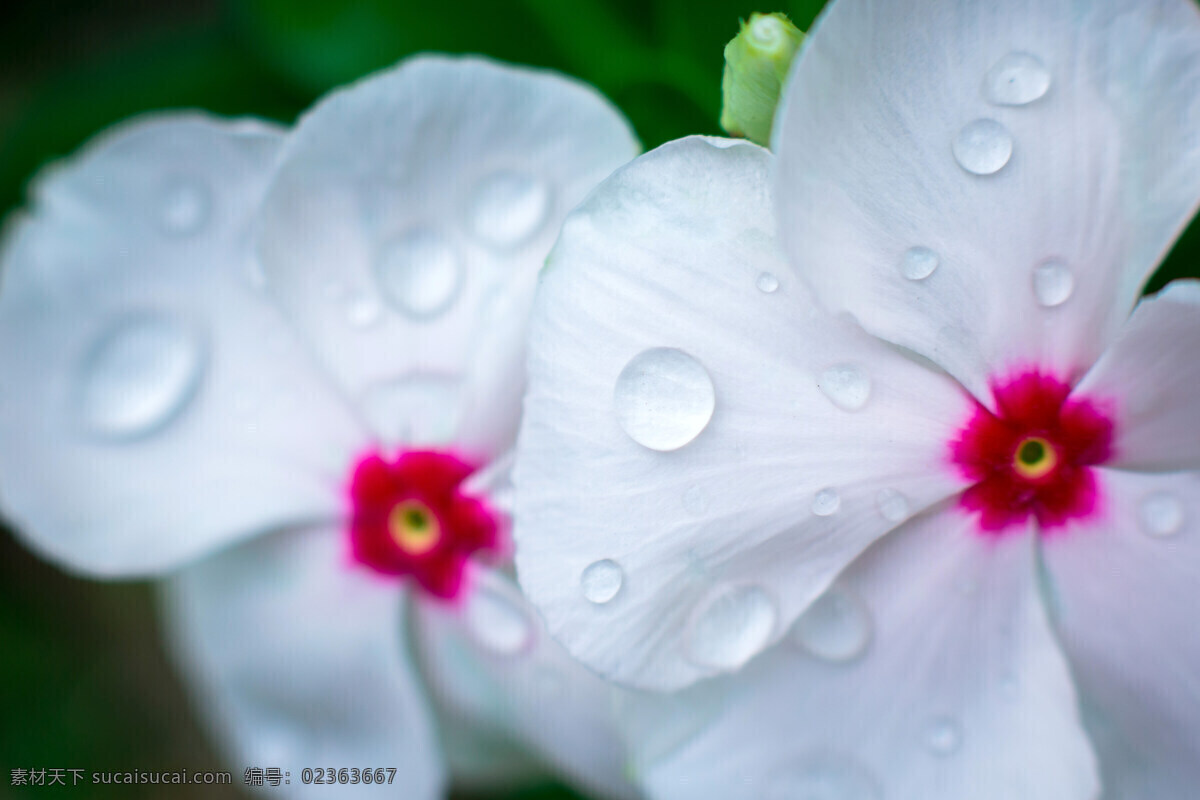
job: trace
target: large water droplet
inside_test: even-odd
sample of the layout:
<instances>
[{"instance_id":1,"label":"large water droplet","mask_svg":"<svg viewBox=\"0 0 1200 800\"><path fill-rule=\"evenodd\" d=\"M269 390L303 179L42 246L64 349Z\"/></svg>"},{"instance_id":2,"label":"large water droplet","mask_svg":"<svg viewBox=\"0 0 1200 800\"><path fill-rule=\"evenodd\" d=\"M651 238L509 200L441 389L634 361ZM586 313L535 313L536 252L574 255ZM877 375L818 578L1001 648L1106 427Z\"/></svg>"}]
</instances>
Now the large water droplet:
<instances>
[{"instance_id":1,"label":"large water droplet","mask_svg":"<svg viewBox=\"0 0 1200 800\"><path fill-rule=\"evenodd\" d=\"M887 520L894 523L902 522L909 516L910 510L908 499L899 491L892 489L883 489L876 494L876 503L881 515Z\"/></svg>"},{"instance_id":2,"label":"large water droplet","mask_svg":"<svg viewBox=\"0 0 1200 800\"><path fill-rule=\"evenodd\" d=\"M1165 537L1175 535L1182 529L1185 519L1184 505L1174 494L1167 492L1156 492L1146 496L1141 502L1138 509L1139 520L1142 530L1150 536Z\"/></svg>"},{"instance_id":3,"label":"large water droplet","mask_svg":"<svg viewBox=\"0 0 1200 800\"><path fill-rule=\"evenodd\" d=\"M624 573L621 567L614 561L610 559L604 559L593 563L584 569L581 576L581 585L584 596L587 600L595 604L605 604L615 598L622 588L624 577Z\"/></svg>"},{"instance_id":4,"label":"large water droplet","mask_svg":"<svg viewBox=\"0 0 1200 800\"><path fill-rule=\"evenodd\" d=\"M1013 150L1013 140L1009 131L1000 123L991 119L977 119L963 127L953 143L953 154L962 168L976 175L991 175L1003 168L1010 160Z\"/></svg>"},{"instance_id":5,"label":"large water droplet","mask_svg":"<svg viewBox=\"0 0 1200 800\"><path fill-rule=\"evenodd\" d=\"M456 432L462 400L462 381L455 376L432 373L415 373L398 379L379 383L368 388L362 396L361 406L364 414L373 431L387 444L439 445L451 442Z\"/></svg>"},{"instance_id":6,"label":"large water droplet","mask_svg":"<svg viewBox=\"0 0 1200 800\"><path fill-rule=\"evenodd\" d=\"M774 632L777 620L776 607L768 594L756 585L725 586L710 597L693 620L688 637L688 648L691 658L698 664L723 670L732 670L741 666L765 647Z\"/></svg>"},{"instance_id":7,"label":"large water droplet","mask_svg":"<svg viewBox=\"0 0 1200 800\"><path fill-rule=\"evenodd\" d=\"M1023 52L1011 52L998 61L986 75L984 87L985 97L994 104L1015 106L1028 104L1044 96L1050 87L1051 75L1041 60L1031 54Z\"/></svg>"},{"instance_id":8,"label":"large water droplet","mask_svg":"<svg viewBox=\"0 0 1200 800\"><path fill-rule=\"evenodd\" d=\"M952 717L936 717L928 724L925 735L926 745L931 753L942 757L952 755L961 747L962 734L961 727Z\"/></svg>"},{"instance_id":9,"label":"large water droplet","mask_svg":"<svg viewBox=\"0 0 1200 800\"><path fill-rule=\"evenodd\" d=\"M464 279L464 268L458 252L441 234L430 230L418 229L391 240L380 249L375 264L376 277L382 293L397 310L414 319L425 320L433 318L447 311L459 296Z\"/></svg>"},{"instance_id":10,"label":"large water droplet","mask_svg":"<svg viewBox=\"0 0 1200 800\"><path fill-rule=\"evenodd\" d=\"M709 505L709 498L702 488L698 485L691 485L683 494L681 500L683 506L685 510L694 515L701 516L707 512Z\"/></svg>"},{"instance_id":11,"label":"large water droplet","mask_svg":"<svg viewBox=\"0 0 1200 800\"><path fill-rule=\"evenodd\" d=\"M168 182L159 194L157 218L160 228L166 233L177 236L185 236L197 233L210 216L212 200L211 194L206 185L197 180L185 178L178 178Z\"/></svg>"},{"instance_id":12,"label":"large water droplet","mask_svg":"<svg viewBox=\"0 0 1200 800\"><path fill-rule=\"evenodd\" d=\"M1074 291L1074 277L1070 269L1064 261L1053 259L1042 263L1035 268L1032 275L1032 284L1035 297L1038 303L1045 307L1054 307L1060 305L1068 300Z\"/></svg>"},{"instance_id":13,"label":"large water droplet","mask_svg":"<svg viewBox=\"0 0 1200 800\"><path fill-rule=\"evenodd\" d=\"M699 362L683 351L671 348L654 348L643 351L632 359L618 376L614 391L614 408L619 424L634 441L652 450L669 451L683 447L696 438L709 423L715 408L715 391L709 374Z\"/></svg>"},{"instance_id":14,"label":"large water droplet","mask_svg":"<svg viewBox=\"0 0 1200 800\"><path fill-rule=\"evenodd\" d=\"M869 398L871 386L869 377L860 367L850 364L839 364L826 369L821 375L819 388L833 403L844 410L855 411L863 408Z\"/></svg>"},{"instance_id":15,"label":"large water droplet","mask_svg":"<svg viewBox=\"0 0 1200 800\"><path fill-rule=\"evenodd\" d=\"M756 281L757 288L764 293L773 293L778 289L780 284L778 278L773 274L769 272L763 272L758 277Z\"/></svg>"},{"instance_id":16,"label":"large water droplet","mask_svg":"<svg viewBox=\"0 0 1200 800\"><path fill-rule=\"evenodd\" d=\"M835 586L815 601L798 620L793 629L793 639L808 652L820 658L835 662L846 662L857 658L864 653L872 638L873 628L870 613L860 598L844 587Z\"/></svg>"},{"instance_id":17,"label":"large water droplet","mask_svg":"<svg viewBox=\"0 0 1200 800\"><path fill-rule=\"evenodd\" d=\"M514 655L528 649L532 642L534 631L533 624L528 614L511 599L492 587L481 583L472 593L466 609L467 622L475 638L488 649L504 655Z\"/></svg>"},{"instance_id":18,"label":"large water droplet","mask_svg":"<svg viewBox=\"0 0 1200 800\"><path fill-rule=\"evenodd\" d=\"M819 491L815 494L812 506L813 513L818 516L829 516L837 512L840 506L840 496L836 490L830 486Z\"/></svg>"},{"instance_id":19,"label":"large water droplet","mask_svg":"<svg viewBox=\"0 0 1200 800\"><path fill-rule=\"evenodd\" d=\"M204 371L206 351L203 340L196 331L180 322L165 316L137 315L124 318L108 329L87 354L79 368L75 399L76 414L84 429L95 435L113 438L135 437L155 430L179 414L195 394Z\"/></svg>"},{"instance_id":20,"label":"large water droplet","mask_svg":"<svg viewBox=\"0 0 1200 800\"><path fill-rule=\"evenodd\" d=\"M919 281L929 277L939 267L940 259L936 252L925 246L916 246L907 250L901 259L900 270L904 278L914 281Z\"/></svg>"},{"instance_id":21,"label":"large water droplet","mask_svg":"<svg viewBox=\"0 0 1200 800\"><path fill-rule=\"evenodd\" d=\"M469 224L474 234L487 243L504 247L510 247L523 243L543 227L550 207L550 192L545 184L526 175L510 172L499 172L488 177L479 184L469 209Z\"/></svg>"},{"instance_id":22,"label":"large water droplet","mask_svg":"<svg viewBox=\"0 0 1200 800\"><path fill-rule=\"evenodd\" d=\"M882 800L883 794L875 777L867 768L849 756L833 753L819 752L802 757L795 763L777 770L768 778L765 794L766 800Z\"/></svg>"}]
</instances>

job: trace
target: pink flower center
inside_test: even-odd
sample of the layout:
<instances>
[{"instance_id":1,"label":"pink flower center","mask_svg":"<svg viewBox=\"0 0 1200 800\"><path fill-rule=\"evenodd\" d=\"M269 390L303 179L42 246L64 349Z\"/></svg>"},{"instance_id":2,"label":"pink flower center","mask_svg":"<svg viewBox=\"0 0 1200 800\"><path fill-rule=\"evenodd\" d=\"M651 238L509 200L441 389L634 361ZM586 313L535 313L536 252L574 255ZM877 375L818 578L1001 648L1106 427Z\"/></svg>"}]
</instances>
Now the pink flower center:
<instances>
[{"instance_id":1,"label":"pink flower center","mask_svg":"<svg viewBox=\"0 0 1200 800\"><path fill-rule=\"evenodd\" d=\"M997 413L976 402L973 416L951 445L951 457L962 475L974 484L963 492L959 503L971 513L978 513L981 531L995 535L1034 516L1043 531L1063 526L1068 520L1087 517L1099 509L1098 487L1092 468L1107 461L1112 455L1113 423L1091 400L1070 397L1070 385L1033 369L992 385Z\"/></svg>"},{"instance_id":2,"label":"pink flower center","mask_svg":"<svg viewBox=\"0 0 1200 800\"><path fill-rule=\"evenodd\" d=\"M408 451L389 461L373 450L358 459L349 487L353 510L350 526L350 537L354 559L381 574L411 577L430 594L447 599L459 596L468 559L478 551L496 553L501 549L502 534L499 516L480 499L463 494L462 484L476 469L453 454L436 451Z\"/></svg>"}]
</instances>

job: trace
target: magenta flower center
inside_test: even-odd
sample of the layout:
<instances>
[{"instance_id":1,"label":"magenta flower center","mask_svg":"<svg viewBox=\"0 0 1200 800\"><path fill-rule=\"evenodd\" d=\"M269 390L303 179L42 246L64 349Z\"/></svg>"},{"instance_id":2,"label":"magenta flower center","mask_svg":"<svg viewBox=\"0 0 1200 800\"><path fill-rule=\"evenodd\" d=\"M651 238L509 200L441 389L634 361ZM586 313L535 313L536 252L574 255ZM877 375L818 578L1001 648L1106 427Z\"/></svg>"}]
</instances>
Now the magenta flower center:
<instances>
[{"instance_id":1,"label":"magenta flower center","mask_svg":"<svg viewBox=\"0 0 1200 800\"><path fill-rule=\"evenodd\" d=\"M389 461L373 450L359 459L351 477L350 494L353 510L350 526L350 539L355 560L385 575L409 576L431 595L448 599L460 595L467 562L476 552L497 553L501 548L502 531L499 516L480 499L463 493L462 484L476 468L452 454L436 451L408 451Z\"/></svg>"},{"instance_id":2,"label":"magenta flower center","mask_svg":"<svg viewBox=\"0 0 1200 800\"><path fill-rule=\"evenodd\" d=\"M1084 518L1098 511L1100 499L1093 467L1104 463L1112 457L1113 424L1091 399L1070 397L1070 386L1034 369L993 385L996 413L977 403L972 417L951 445L951 458L963 476L973 484L962 493L960 503L969 512L978 514L980 529L992 535L1025 522L1032 514L1043 531L1059 528L1072 519Z\"/></svg>"}]
</instances>

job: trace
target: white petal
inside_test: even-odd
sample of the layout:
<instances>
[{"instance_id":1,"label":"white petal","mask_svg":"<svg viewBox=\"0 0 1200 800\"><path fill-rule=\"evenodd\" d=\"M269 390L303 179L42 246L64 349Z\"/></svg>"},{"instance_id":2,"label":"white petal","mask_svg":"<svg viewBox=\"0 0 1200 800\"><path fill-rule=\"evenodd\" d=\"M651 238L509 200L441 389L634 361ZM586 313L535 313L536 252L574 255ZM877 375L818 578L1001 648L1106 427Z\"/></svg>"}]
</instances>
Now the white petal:
<instances>
[{"instance_id":1,"label":"white petal","mask_svg":"<svg viewBox=\"0 0 1200 800\"><path fill-rule=\"evenodd\" d=\"M230 122L188 114L146 118L107 132L70 161L52 168L33 186L33 208L10 228L3 255L3 290L0 294L0 486L6 512L35 548L73 568L97 573L122 574L162 570L240 536L337 512L347 456L360 434L255 282L249 233L280 140L274 129L250 121Z\"/></svg>"},{"instance_id":2,"label":"white petal","mask_svg":"<svg viewBox=\"0 0 1200 800\"><path fill-rule=\"evenodd\" d=\"M1095 726L1106 782L1106 798L1158 798L1180 800L1193 796L1200 779L1200 639L1196 637L1195 611L1200 600L1200 475L1193 473L1151 475L1100 469L1104 516L1101 522L1070 528L1044 542L1044 557L1051 580L1052 614L1086 703L1094 708Z\"/></svg>"},{"instance_id":3,"label":"white petal","mask_svg":"<svg viewBox=\"0 0 1200 800\"><path fill-rule=\"evenodd\" d=\"M955 383L849 324L820 314L786 272L776 247L766 177L770 155L754 145L721 146L696 137L671 143L617 171L569 218L544 272L532 324L530 382L516 466L516 556L520 582L545 616L550 630L570 651L606 676L647 688L672 688L739 666L780 634L852 558L903 518L956 491L958 479L946 463L946 444L970 413L966 395ZM624 572L622 589L611 599L592 597L584 570L605 560ZM756 287L763 273L779 277L769 293Z\"/></svg>"},{"instance_id":4,"label":"white petal","mask_svg":"<svg viewBox=\"0 0 1200 800\"><path fill-rule=\"evenodd\" d=\"M1078 394L1094 397L1111 405L1115 414L1115 466L1138 469L1171 470L1200 468L1200 427L1195 423L1200 416L1200 360L1196 356L1200 346L1200 280L1173 281L1158 294L1141 302L1117 339L1078 386Z\"/></svg>"},{"instance_id":5,"label":"white petal","mask_svg":"<svg viewBox=\"0 0 1200 800\"><path fill-rule=\"evenodd\" d=\"M393 784L352 787L353 794L421 798L440 798L444 777L430 714L403 643L402 591L350 561L341 532L330 528L285 532L225 552L186 569L165 583L166 625L176 659L191 685L198 708L233 765L278 767L290 773L290 786L271 789L289 797L329 797L330 786L302 784L303 768L396 767Z\"/></svg>"},{"instance_id":6,"label":"white petal","mask_svg":"<svg viewBox=\"0 0 1200 800\"><path fill-rule=\"evenodd\" d=\"M686 699L720 695L722 714L699 734L647 771L646 783L653 798L821 798L957 800L1092 800L1099 792L1094 759L1077 715L1076 698L1065 663L1049 629L1038 587L1031 532L1018 530L996 540L978 537L970 520L952 509L921 517L875 546L835 584L836 604L824 598L779 645L741 673L695 687L682 696Z\"/></svg>"},{"instance_id":7,"label":"white petal","mask_svg":"<svg viewBox=\"0 0 1200 800\"><path fill-rule=\"evenodd\" d=\"M418 651L430 688L451 717L456 717L477 732L488 732L522 746L555 771L589 793L608 798L631 798L637 795L625 774L627 754L615 710L620 691L585 669L552 640L541 625L536 612L511 581L500 573L480 571L462 605L457 607L431 601L415 606Z\"/></svg>"},{"instance_id":8,"label":"white petal","mask_svg":"<svg viewBox=\"0 0 1200 800\"><path fill-rule=\"evenodd\" d=\"M417 57L329 96L301 119L267 199L261 251L275 293L383 439L427 444L450 441L491 455L511 445L520 409L525 327L537 273L565 215L597 182L635 155L638 147L626 122L610 104L589 87L563 77L471 58Z\"/></svg>"},{"instance_id":9,"label":"white petal","mask_svg":"<svg viewBox=\"0 0 1200 800\"><path fill-rule=\"evenodd\" d=\"M958 0L931 4L917 0L836 0L815 28L794 68L776 129L781 228L793 260L832 310L849 310L870 330L935 360L985 400L987 379L1007 369L1038 364L1074 381L1099 356L1128 314L1144 281L1195 209L1200 191L1200 15L1191 0L1027 0L999 3ZM937 256L937 268L923 280L906 279L903 266L909 248L926 248ZM922 275L932 261L917 258L911 273Z\"/></svg>"}]
</instances>

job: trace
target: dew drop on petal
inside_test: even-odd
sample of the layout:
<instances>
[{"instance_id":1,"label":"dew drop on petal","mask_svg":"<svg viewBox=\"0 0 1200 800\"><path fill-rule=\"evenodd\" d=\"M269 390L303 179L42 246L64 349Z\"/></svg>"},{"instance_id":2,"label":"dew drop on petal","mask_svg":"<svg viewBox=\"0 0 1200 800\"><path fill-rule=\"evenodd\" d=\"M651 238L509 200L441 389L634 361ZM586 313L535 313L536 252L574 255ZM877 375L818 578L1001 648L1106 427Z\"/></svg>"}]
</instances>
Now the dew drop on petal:
<instances>
[{"instance_id":1,"label":"dew drop on petal","mask_svg":"<svg viewBox=\"0 0 1200 800\"><path fill-rule=\"evenodd\" d=\"M941 262L936 252L927 247L921 246L916 246L907 250L901 259L900 270L903 277L912 281L924 280L934 273Z\"/></svg>"},{"instance_id":2,"label":"dew drop on petal","mask_svg":"<svg viewBox=\"0 0 1200 800\"><path fill-rule=\"evenodd\" d=\"M1003 168L1010 160L1013 150L1013 138L1007 128L997 121L990 119L977 119L963 127L953 142L953 155L963 169L977 175L991 175Z\"/></svg>"},{"instance_id":3,"label":"dew drop on petal","mask_svg":"<svg viewBox=\"0 0 1200 800\"><path fill-rule=\"evenodd\" d=\"M909 516L910 510L908 499L899 491L892 489L883 489L876 494L876 503L880 513L886 520L895 523L902 522Z\"/></svg>"},{"instance_id":4,"label":"dew drop on petal","mask_svg":"<svg viewBox=\"0 0 1200 800\"><path fill-rule=\"evenodd\" d=\"M1064 261L1052 259L1038 265L1034 270L1032 276L1033 292L1038 303L1047 308L1061 305L1069 299L1074 289L1074 277L1070 269Z\"/></svg>"},{"instance_id":5,"label":"dew drop on petal","mask_svg":"<svg viewBox=\"0 0 1200 800\"><path fill-rule=\"evenodd\" d=\"M484 583L476 587L471 594L466 610L467 623L475 639L491 651L505 655L514 655L528 649L533 639L534 630L532 621L526 612L511 599Z\"/></svg>"},{"instance_id":6,"label":"dew drop on petal","mask_svg":"<svg viewBox=\"0 0 1200 800\"><path fill-rule=\"evenodd\" d=\"M1138 509L1139 522L1143 531L1152 537L1168 537L1176 534L1182 529L1185 518L1184 507L1178 497L1168 492L1155 492L1142 499Z\"/></svg>"},{"instance_id":7,"label":"dew drop on petal","mask_svg":"<svg viewBox=\"0 0 1200 800\"><path fill-rule=\"evenodd\" d=\"M473 233L484 242L503 247L511 247L521 244L530 238L544 226L550 207L550 192L546 184L527 175L507 171L495 173L481 181L471 201L469 211L469 226Z\"/></svg>"},{"instance_id":8,"label":"dew drop on petal","mask_svg":"<svg viewBox=\"0 0 1200 800\"><path fill-rule=\"evenodd\" d=\"M764 794L765 800L883 800L884 796L874 775L864 766L851 757L835 753L820 752L800 757L796 762L777 769L768 777Z\"/></svg>"},{"instance_id":9,"label":"dew drop on petal","mask_svg":"<svg viewBox=\"0 0 1200 800\"><path fill-rule=\"evenodd\" d=\"M702 488L698 485L692 485L683 493L681 501L684 509L694 515L701 516L707 512L709 505L709 501L708 497Z\"/></svg>"},{"instance_id":10,"label":"dew drop on petal","mask_svg":"<svg viewBox=\"0 0 1200 800\"><path fill-rule=\"evenodd\" d=\"M614 409L619 424L634 441L647 448L659 451L676 450L693 441L710 422L715 406L715 390L709 374L701 364L685 352L671 348L652 348L642 352L630 360L617 378L614 390Z\"/></svg>"},{"instance_id":11,"label":"dew drop on petal","mask_svg":"<svg viewBox=\"0 0 1200 800\"><path fill-rule=\"evenodd\" d=\"M107 438L128 438L150 433L178 415L194 396L205 370L206 350L203 338L190 327L168 317L148 315L127 316L108 329L88 352L78 369L74 399L75 412L82 427L92 434Z\"/></svg>"},{"instance_id":12,"label":"dew drop on petal","mask_svg":"<svg viewBox=\"0 0 1200 800\"><path fill-rule=\"evenodd\" d=\"M873 636L873 626L870 613L861 599L849 589L839 586L834 586L814 602L799 618L793 629L793 639L805 650L815 656L831 662L846 662L856 659L864 653Z\"/></svg>"},{"instance_id":13,"label":"dew drop on petal","mask_svg":"<svg viewBox=\"0 0 1200 800\"><path fill-rule=\"evenodd\" d=\"M957 751L961 745L962 733L960 726L953 718L943 716L931 720L926 729L925 736L925 742L928 749L932 754L942 757L951 755Z\"/></svg>"},{"instance_id":14,"label":"dew drop on petal","mask_svg":"<svg viewBox=\"0 0 1200 800\"><path fill-rule=\"evenodd\" d=\"M376 279L383 294L397 310L413 319L428 320L443 314L451 307L460 294L464 280L464 268L459 252L440 234L432 230L418 229L386 242L379 250L375 263Z\"/></svg>"},{"instance_id":15,"label":"dew drop on petal","mask_svg":"<svg viewBox=\"0 0 1200 800\"><path fill-rule=\"evenodd\" d=\"M1017 106L1028 104L1043 97L1051 86L1051 76L1043 62L1034 55L1024 52L1011 52L998 61L986 75L984 87L985 97L995 105Z\"/></svg>"},{"instance_id":16,"label":"dew drop on petal","mask_svg":"<svg viewBox=\"0 0 1200 800\"><path fill-rule=\"evenodd\" d=\"M593 563L584 569L581 575L581 587L585 598L590 602L596 604L605 604L615 598L622 588L624 579L624 573L621 567L614 561L610 559L603 559Z\"/></svg>"},{"instance_id":17,"label":"dew drop on petal","mask_svg":"<svg viewBox=\"0 0 1200 800\"><path fill-rule=\"evenodd\" d=\"M812 512L818 516L829 516L837 512L840 507L840 497L835 488L828 487L818 491L815 495L812 505Z\"/></svg>"},{"instance_id":18,"label":"dew drop on petal","mask_svg":"<svg viewBox=\"0 0 1200 800\"><path fill-rule=\"evenodd\" d=\"M824 370L820 378L819 388L837 407L850 411L856 411L864 407L870 395L871 384L868 375L858 366L850 364L839 364Z\"/></svg>"},{"instance_id":19,"label":"dew drop on petal","mask_svg":"<svg viewBox=\"0 0 1200 800\"><path fill-rule=\"evenodd\" d=\"M756 281L756 286L761 292L770 294L775 292L779 287L779 280L773 273L767 272L763 272L758 277Z\"/></svg>"},{"instance_id":20,"label":"dew drop on petal","mask_svg":"<svg viewBox=\"0 0 1200 800\"><path fill-rule=\"evenodd\" d=\"M724 670L736 669L760 652L769 642L777 624L777 612L774 602L763 589L752 585L739 585L722 587L708 599L694 618L688 633L688 651L692 660L701 665Z\"/></svg>"},{"instance_id":21,"label":"dew drop on petal","mask_svg":"<svg viewBox=\"0 0 1200 800\"><path fill-rule=\"evenodd\" d=\"M212 201L211 193L205 184L193 179L177 178L167 183L160 192L157 211L158 226L166 233L176 236L186 236L198 232L209 219Z\"/></svg>"},{"instance_id":22,"label":"dew drop on petal","mask_svg":"<svg viewBox=\"0 0 1200 800\"><path fill-rule=\"evenodd\" d=\"M347 307L347 318L350 324L357 328L367 328L380 319L381 309L379 305L372 297L361 297L351 301Z\"/></svg>"}]
</instances>

